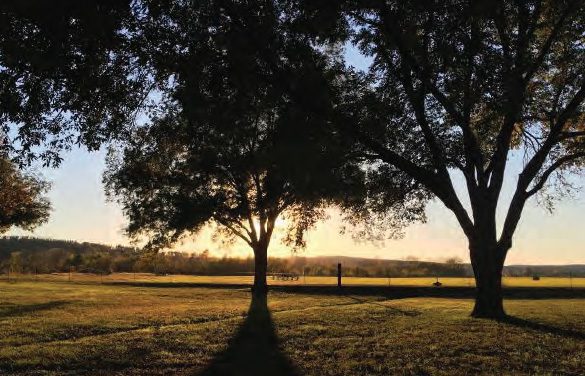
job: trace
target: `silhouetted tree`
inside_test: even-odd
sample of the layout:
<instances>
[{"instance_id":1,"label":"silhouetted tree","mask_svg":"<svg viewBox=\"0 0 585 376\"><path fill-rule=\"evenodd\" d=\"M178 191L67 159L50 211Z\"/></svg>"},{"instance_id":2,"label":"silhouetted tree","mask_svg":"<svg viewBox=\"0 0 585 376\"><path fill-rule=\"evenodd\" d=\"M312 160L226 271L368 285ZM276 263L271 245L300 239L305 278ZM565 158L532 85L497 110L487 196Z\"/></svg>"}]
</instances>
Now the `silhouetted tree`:
<instances>
[{"instance_id":1,"label":"silhouetted tree","mask_svg":"<svg viewBox=\"0 0 585 376\"><path fill-rule=\"evenodd\" d=\"M362 185L350 183L360 180L364 174L359 168L344 168L345 148L331 131L337 95L331 84L336 72L322 52L314 48L310 40L294 30L283 16L284 3L269 1L234 2L230 1L207 1L203 2L177 2L165 5L153 3L144 8L143 24L144 36L143 45L144 59L149 61L161 82L170 82L160 91L165 107L156 111L150 125L137 128L122 146L120 153L111 153L105 181L111 195L117 197L130 221L127 233L138 238L145 236L150 239L148 246L157 249L171 245L185 235L195 233L212 222L224 237L239 238L253 249L255 257L254 291L266 293L267 252L278 218L284 218L289 229L285 241L292 246L303 247L306 230L325 215L324 206L338 199L347 201Z\"/></svg>"},{"instance_id":2,"label":"silhouetted tree","mask_svg":"<svg viewBox=\"0 0 585 376\"><path fill-rule=\"evenodd\" d=\"M329 29L314 28L321 33L330 32L333 39L352 33L351 42L374 60L366 74L354 73L346 81L348 93L348 112L358 125L344 128L367 150L374 165L391 172L402 171L418 181L453 212L469 241L470 254L478 289L473 315L479 317L504 317L501 280L503 266L526 201L549 186L554 194L562 187L564 174L580 169L585 156L584 142L585 56L583 36L585 32L585 8L582 0L539 1L402 1L304 1L305 14L309 20L314 17L339 20L325 24ZM514 148L524 153L524 163L501 227L496 226L496 214L508 161ZM452 177L461 174L467 188L467 197L463 201L455 191Z\"/></svg>"},{"instance_id":3,"label":"silhouetted tree","mask_svg":"<svg viewBox=\"0 0 585 376\"><path fill-rule=\"evenodd\" d=\"M0 150L7 152L21 163L26 164L39 157L47 164L57 164L62 160L58 152L76 143L85 144L90 150L94 150L134 120L152 87L146 72L128 42L136 29L136 18L129 0L62 0L54 2L8 0L0 2Z\"/></svg>"},{"instance_id":4,"label":"silhouetted tree","mask_svg":"<svg viewBox=\"0 0 585 376\"><path fill-rule=\"evenodd\" d=\"M12 163L6 159L0 157L0 233L6 232L13 226L19 227L28 230L32 229L48 220L50 209L50 203L44 195L48 188L48 184L35 175L23 173Z\"/></svg>"}]
</instances>

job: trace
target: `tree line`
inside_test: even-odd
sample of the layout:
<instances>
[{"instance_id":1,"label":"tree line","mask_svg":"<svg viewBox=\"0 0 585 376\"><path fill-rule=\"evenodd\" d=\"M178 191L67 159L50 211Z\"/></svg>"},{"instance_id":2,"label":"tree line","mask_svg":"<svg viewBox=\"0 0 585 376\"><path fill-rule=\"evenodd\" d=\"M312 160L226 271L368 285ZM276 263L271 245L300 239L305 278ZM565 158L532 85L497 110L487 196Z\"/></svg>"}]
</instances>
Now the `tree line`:
<instances>
[{"instance_id":1,"label":"tree line","mask_svg":"<svg viewBox=\"0 0 585 376\"><path fill-rule=\"evenodd\" d=\"M13 273L64 273L68 272L109 274L110 273L136 273L203 275L252 275L254 270L254 257L211 256L208 250L200 252L144 252L138 248L119 246L114 247L100 244L24 237L2 237L0 241L0 269L4 274L10 270ZM459 277L470 275L470 270L459 259L451 259L444 263L425 262L416 260L400 261L351 258L344 258L343 263L343 275L355 277L408 277L441 276ZM268 261L268 273L293 273L310 276L337 276L337 260L333 257L296 257L280 258L270 257Z\"/></svg>"},{"instance_id":2,"label":"tree line","mask_svg":"<svg viewBox=\"0 0 585 376\"><path fill-rule=\"evenodd\" d=\"M161 253L145 252L137 248L121 246L111 246L93 243L22 237L2 237L0 241L0 273L46 273L65 273L69 272L106 274L113 273L139 273L223 276L228 275L252 275L254 268L254 257L213 256L206 250L199 252L167 252ZM404 277L470 277L474 274L470 265L455 257L439 262L422 261L410 256L405 260L392 260L329 256L314 257L293 256L289 257L272 257L268 259L268 273L292 273L309 276L337 276L337 262L342 263L344 276L359 277L399 278ZM512 265L504 267L504 275L511 277L585 277L585 265Z\"/></svg>"},{"instance_id":3,"label":"tree line","mask_svg":"<svg viewBox=\"0 0 585 376\"><path fill-rule=\"evenodd\" d=\"M537 195L548 207L571 188L569 175L581 172L585 158L585 48L585 5L583 0L482 1L272 0L236 1L71 0L48 4L44 2L3 2L0 6L0 111L2 156L21 168L37 161L58 166L63 151L76 144L94 151L107 144L111 146L104 183L109 196L120 203L129 221L128 236L148 240L147 250L162 250L214 223L221 237L245 242L255 254L254 293L265 294L267 290L268 250L276 224L282 219L289 229L284 241L293 248L303 248L306 232L325 216L326 207L339 206L347 224L357 236L370 239L399 235L401 227L425 219L424 210L429 199L439 200L453 214L466 237L478 292L472 316L494 318L505 317L501 280L505 261L526 204ZM499 224L497 213L506 176L511 173L514 189ZM346 56L356 50L371 63L354 68ZM30 226L46 220L45 211L26 221L13 224ZM0 219L8 228L15 205L11 205ZM521 159L521 170L510 172L510 159ZM462 182L463 193L457 193L457 181Z\"/></svg>"}]
</instances>

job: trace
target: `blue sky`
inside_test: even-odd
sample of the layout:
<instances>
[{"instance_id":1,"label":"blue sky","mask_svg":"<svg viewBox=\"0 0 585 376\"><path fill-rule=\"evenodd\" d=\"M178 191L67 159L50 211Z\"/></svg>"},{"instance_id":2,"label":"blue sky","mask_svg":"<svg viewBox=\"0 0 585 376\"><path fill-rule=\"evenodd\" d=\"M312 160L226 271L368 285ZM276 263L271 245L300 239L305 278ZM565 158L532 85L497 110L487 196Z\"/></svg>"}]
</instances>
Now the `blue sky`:
<instances>
[{"instance_id":1,"label":"blue sky","mask_svg":"<svg viewBox=\"0 0 585 376\"><path fill-rule=\"evenodd\" d=\"M53 183L50 197L54 209L49 223L40 227L33 234L13 229L9 234L27 235L83 241L101 242L111 244L127 244L128 240L123 235L124 218L120 209L115 203L107 203L101 182L105 152L89 153L82 149L76 149L64 155L64 163L57 169L42 169L42 174ZM411 225L406 231L405 238L398 240L388 240L382 247L366 243L355 243L349 235L339 235L340 218L333 212L329 220L319 225L309 233L307 249L301 253L307 256L324 255L349 255L393 259L398 259L413 256L428 260L442 260L451 256L457 256L468 262L467 243L453 215L438 202L432 202L427 209L428 223ZM530 264L546 264L585 263L585 233L582 229L582 222L585 211L585 192L581 191L573 197L558 203L553 215L531 201L527 206L515 237L514 246L508 257L507 264L525 263ZM246 255L250 254L246 245L238 243L228 248L212 242L210 231L206 231L195 240L176 246L180 250L200 251L207 249L217 254ZM503 209L509 200L521 164L519 156L512 156L499 209ZM349 63L357 67L365 67L370 60L351 49L346 55ZM271 255L287 256L291 253L277 240L271 244ZM579 186L585 186L585 177L576 177L573 182ZM463 193L463 184L456 178L457 188Z\"/></svg>"}]
</instances>

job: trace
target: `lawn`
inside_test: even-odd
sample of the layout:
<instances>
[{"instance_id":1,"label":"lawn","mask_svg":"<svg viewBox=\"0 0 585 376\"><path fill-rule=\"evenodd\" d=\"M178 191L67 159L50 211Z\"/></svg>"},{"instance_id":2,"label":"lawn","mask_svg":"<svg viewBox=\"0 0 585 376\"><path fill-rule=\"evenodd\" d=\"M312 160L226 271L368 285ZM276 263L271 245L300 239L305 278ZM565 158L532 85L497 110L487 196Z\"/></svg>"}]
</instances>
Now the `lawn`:
<instances>
[{"instance_id":1,"label":"lawn","mask_svg":"<svg viewBox=\"0 0 585 376\"><path fill-rule=\"evenodd\" d=\"M238 276L205 276L171 275L158 276L148 273L116 273L105 275L72 273L70 277L69 273L52 273L54 274L29 275L14 275L10 276L10 281L34 281L57 282L74 282L107 283L126 282L148 284L146 283L209 284L251 285L253 280L252 275ZM503 282L504 286L513 287L538 287L585 288L585 278L542 277L537 282L530 277L504 277ZM431 286L437 279L432 277L402 278L376 278L342 277L343 285L352 286L415 286L426 287ZM333 286L337 285L337 277L305 276L299 276L299 280L291 281L284 281L268 278L268 283L272 285L286 286L295 285L328 285ZM474 278L458 278L438 277L444 287L475 287ZM0 281L7 281L9 277L5 274L0 276Z\"/></svg>"},{"instance_id":2,"label":"lawn","mask_svg":"<svg viewBox=\"0 0 585 376\"><path fill-rule=\"evenodd\" d=\"M520 287L533 281L518 280L519 289L510 288L505 308L513 318L504 323L469 318L473 290L461 282L461 287L438 289L423 287L348 287L340 293L336 288L304 285L273 287L267 301L251 300L248 288L240 285L222 285L216 280L199 287L190 280L164 281L162 276L149 280L129 275L125 283L121 279L100 281L88 278L71 282L45 280L58 277L40 277L38 281L0 282L0 374L66 374L141 375L145 374L224 375L377 375L400 374L424 375L507 374L581 374L585 368L585 292L581 289L555 289L552 281L541 280L543 286L529 289Z\"/></svg>"}]
</instances>

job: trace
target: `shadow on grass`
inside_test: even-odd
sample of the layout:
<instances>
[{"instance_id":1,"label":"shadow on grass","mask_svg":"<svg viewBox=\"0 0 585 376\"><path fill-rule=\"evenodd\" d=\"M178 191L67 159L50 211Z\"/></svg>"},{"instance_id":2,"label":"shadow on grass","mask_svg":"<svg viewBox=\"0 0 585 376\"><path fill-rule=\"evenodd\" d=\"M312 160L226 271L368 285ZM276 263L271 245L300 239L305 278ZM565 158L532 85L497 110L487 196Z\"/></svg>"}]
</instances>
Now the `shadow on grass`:
<instances>
[{"instance_id":1,"label":"shadow on grass","mask_svg":"<svg viewBox=\"0 0 585 376\"><path fill-rule=\"evenodd\" d=\"M221 375L251 375L280 375L284 376L301 375L297 369L280 348L279 342L269 310L266 297L253 296L247 316L234 338L230 342L229 347L222 353L216 356L208 366L198 374L202 376Z\"/></svg>"},{"instance_id":2,"label":"shadow on grass","mask_svg":"<svg viewBox=\"0 0 585 376\"><path fill-rule=\"evenodd\" d=\"M395 299L425 297L434 298L465 299L474 299L476 294L476 287L466 287L400 286L365 286L353 285L341 287L327 285L275 285L270 287L270 291L313 295L343 295L366 296L376 296L388 299ZM585 288L535 287L504 287L504 298L537 300L542 299L585 299ZM126 286L146 288L204 288L237 290L237 289L249 291L251 285L243 284L205 283L187 282L125 282L109 282L103 284L118 286Z\"/></svg>"},{"instance_id":3,"label":"shadow on grass","mask_svg":"<svg viewBox=\"0 0 585 376\"><path fill-rule=\"evenodd\" d=\"M411 310L405 310L390 306L383 304L379 302L366 299L362 299L349 295L345 295L349 298L361 304L368 304L378 306L383 308L396 314L411 317L419 316L421 313L417 311Z\"/></svg>"},{"instance_id":4,"label":"shadow on grass","mask_svg":"<svg viewBox=\"0 0 585 376\"><path fill-rule=\"evenodd\" d=\"M71 302L65 301L51 301L44 303L30 304L20 305L16 304L0 305L0 318L6 318L23 315L56 308L59 308L70 303Z\"/></svg>"},{"instance_id":5,"label":"shadow on grass","mask_svg":"<svg viewBox=\"0 0 585 376\"><path fill-rule=\"evenodd\" d=\"M547 324L531 321L524 319L512 316L508 316L505 318L499 321L522 329L529 329L533 330L538 331L545 334L550 334L560 336L567 338L581 340L585 340L585 333L583 332L567 328L561 328Z\"/></svg>"}]
</instances>

